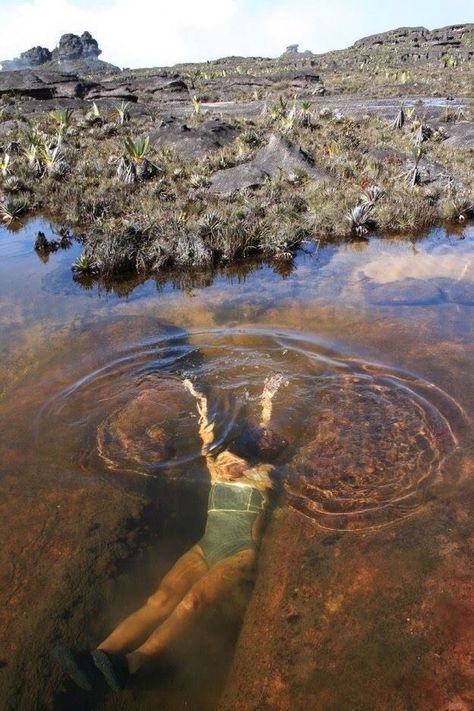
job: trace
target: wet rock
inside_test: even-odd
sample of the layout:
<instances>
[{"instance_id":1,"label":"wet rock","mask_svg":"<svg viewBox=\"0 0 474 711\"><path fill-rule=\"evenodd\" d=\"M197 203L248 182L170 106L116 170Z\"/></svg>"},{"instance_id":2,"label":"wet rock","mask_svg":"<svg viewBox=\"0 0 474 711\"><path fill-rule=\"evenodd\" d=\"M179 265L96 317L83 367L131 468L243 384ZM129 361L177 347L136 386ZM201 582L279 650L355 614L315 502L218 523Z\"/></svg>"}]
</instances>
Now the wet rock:
<instances>
[{"instance_id":1,"label":"wet rock","mask_svg":"<svg viewBox=\"0 0 474 711\"><path fill-rule=\"evenodd\" d=\"M217 118L206 120L197 127L190 127L184 122L172 116L158 128L151 131L149 140L159 147L170 147L174 149L179 157L186 161L193 161L205 156L210 152L215 151L232 142L238 136L239 130L236 126Z\"/></svg>"},{"instance_id":2,"label":"wet rock","mask_svg":"<svg viewBox=\"0 0 474 711\"><path fill-rule=\"evenodd\" d=\"M431 282L413 278L408 278L403 280L379 284L379 283L370 282L365 286L366 297L368 302L375 305L390 306L424 305L435 304L444 300L443 292L437 285Z\"/></svg>"},{"instance_id":3,"label":"wet rock","mask_svg":"<svg viewBox=\"0 0 474 711\"><path fill-rule=\"evenodd\" d=\"M469 149L474 150L474 122L463 122L456 124L450 125L448 129L448 138L443 142L443 146L448 146L455 149Z\"/></svg>"},{"instance_id":4,"label":"wet rock","mask_svg":"<svg viewBox=\"0 0 474 711\"><path fill-rule=\"evenodd\" d=\"M301 171L311 178L317 180L321 180L329 176L316 167L311 157L298 145L281 136L272 134L267 145L259 151L251 161L234 167L218 171L211 178L210 190L215 193L224 194L229 194L243 189L256 187L269 178L275 176L281 172L286 175Z\"/></svg>"},{"instance_id":5,"label":"wet rock","mask_svg":"<svg viewBox=\"0 0 474 711\"><path fill-rule=\"evenodd\" d=\"M144 381L143 385L139 392L127 402L120 405L98 428L97 441L99 455L110 469L129 470L146 470L169 459L181 414L186 411L193 413L196 401L184 387L182 381L176 378L169 377Z\"/></svg>"}]
</instances>

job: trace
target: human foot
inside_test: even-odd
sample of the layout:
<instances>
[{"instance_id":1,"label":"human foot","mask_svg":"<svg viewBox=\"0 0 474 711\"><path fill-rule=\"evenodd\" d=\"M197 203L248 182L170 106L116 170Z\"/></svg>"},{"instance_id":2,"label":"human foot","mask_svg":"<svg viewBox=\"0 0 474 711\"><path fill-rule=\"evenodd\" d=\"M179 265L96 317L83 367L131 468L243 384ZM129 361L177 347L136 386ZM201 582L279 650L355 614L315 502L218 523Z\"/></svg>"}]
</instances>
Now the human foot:
<instances>
[{"instance_id":1,"label":"human foot","mask_svg":"<svg viewBox=\"0 0 474 711\"><path fill-rule=\"evenodd\" d=\"M53 652L53 656L62 668L65 673L81 688L87 691L94 691L103 680L102 676L96 666L90 652L85 650L78 650L62 645L57 645Z\"/></svg>"},{"instance_id":2,"label":"human foot","mask_svg":"<svg viewBox=\"0 0 474 711\"><path fill-rule=\"evenodd\" d=\"M108 685L113 691L117 692L121 690L126 686L130 673L126 656L123 654L106 652L100 648L92 652L92 658L97 670L100 671Z\"/></svg>"}]
</instances>

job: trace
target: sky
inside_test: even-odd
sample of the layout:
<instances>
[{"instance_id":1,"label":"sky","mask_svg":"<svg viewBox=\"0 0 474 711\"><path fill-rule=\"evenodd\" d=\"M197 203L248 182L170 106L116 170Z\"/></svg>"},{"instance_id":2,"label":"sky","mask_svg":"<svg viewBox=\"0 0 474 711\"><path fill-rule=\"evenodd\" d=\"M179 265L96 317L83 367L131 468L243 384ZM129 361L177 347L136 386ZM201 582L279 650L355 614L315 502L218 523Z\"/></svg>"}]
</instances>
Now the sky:
<instances>
[{"instance_id":1,"label":"sky","mask_svg":"<svg viewBox=\"0 0 474 711\"><path fill-rule=\"evenodd\" d=\"M199 61L232 55L257 56L279 56L288 44L300 43L300 49L309 49L316 53L347 47L360 37L401 26L423 25L431 29L451 24L474 21L474 0L397 0L393 3L382 0L0 0L0 60L12 58L32 46L39 45L53 49L62 34L68 32L80 34L86 29L97 39L103 51L101 58L122 67L164 66L180 62Z\"/></svg>"}]
</instances>

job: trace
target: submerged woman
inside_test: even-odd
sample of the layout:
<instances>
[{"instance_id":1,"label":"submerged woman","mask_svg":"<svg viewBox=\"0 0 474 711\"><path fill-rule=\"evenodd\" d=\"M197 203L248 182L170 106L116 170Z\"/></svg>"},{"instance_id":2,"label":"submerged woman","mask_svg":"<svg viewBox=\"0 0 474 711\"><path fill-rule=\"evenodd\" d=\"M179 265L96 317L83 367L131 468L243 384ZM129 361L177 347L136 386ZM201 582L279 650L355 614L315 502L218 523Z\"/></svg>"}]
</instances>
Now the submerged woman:
<instances>
[{"instance_id":1,"label":"submerged woman","mask_svg":"<svg viewBox=\"0 0 474 711\"><path fill-rule=\"evenodd\" d=\"M80 651L62 646L56 648L56 657L70 677L83 689L92 690L104 680L115 691L123 690L129 677L149 662L160 658L173 642L194 620L197 614L231 593L243 580L250 576L254 567L262 520L272 484L270 476L273 469L273 464L251 464L249 456L245 457L227 450L219 451L215 441L214 422L209 420L207 398L193 386L189 380L184 380L184 386L196 398L202 447L211 481L206 529L200 541L181 557L164 577L155 593L148 598L145 605L128 617L93 651ZM272 399L283 380L279 375L266 381L261 399L262 413L255 444L260 456L267 454L269 459L275 455L277 447L269 426L272 412Z\"/></svg>"}]
</instances>

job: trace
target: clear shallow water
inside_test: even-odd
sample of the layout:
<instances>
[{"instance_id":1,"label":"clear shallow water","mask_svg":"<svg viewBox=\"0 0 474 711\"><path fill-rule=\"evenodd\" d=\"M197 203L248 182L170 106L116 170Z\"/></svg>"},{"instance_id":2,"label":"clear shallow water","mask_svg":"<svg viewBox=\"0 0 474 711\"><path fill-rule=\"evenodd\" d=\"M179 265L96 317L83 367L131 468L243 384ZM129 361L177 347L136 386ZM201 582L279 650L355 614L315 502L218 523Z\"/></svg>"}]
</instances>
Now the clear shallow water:
<instances>
[{"instance_id":1,"label":"clear shallow water","mask_svg":"<svg viewBox=\"0 0 474 711\"><path fill-rule=\"evenodd\" d=\"M281 505L302 513L315 529L361 533L399 526L408 518L425 526L433 500L443 499L455 511L463 461L472 457L470 432L474 407L473 362L474 230L449 236L441 229L416 242L372 238L369 243L318 248L308 244L284 276L264 264L245 275L220 275L195 282L184 277L184 288L175 288L180 279L115 286L109 291L92 283L87 289L73 281L69 267L80 248L54 253L44 264L31 249L37 229L49 232L43 220L33 220L15 234L0 228L0 386L5 452L3 467L12 480L23 482L16 493L20 512L22 492L46 470L57 481L108 480L133 489L142 481L165 482L160 493L171 502L165 514L179 519L171 489L185 485L187 500L201 500L205 480L196 432L196 415L192 399L182 404L166 457L156 458L156 425L163 413L147 394L167 376L188 377L208 387L219 421L218 436L224 443L234 437L243 421L258 422L260 395L265 379L278 372L285 380L274 401L274 425L292 446ZM177 685L138 684L127 702L145 710L165 701L169 708L182 708L185 699L193 698L196 708L214 708L225 675L210 689L204 664L195 675L202 683L195 685L188 679L178 694ZM111 437L120 414L130 408L130 437ZM194 526L183 521L167 536L193 537ZM129 446L139 436L140 447ZM40 496L49 496L46 485Z\"/></svg>"}]
</instances>

